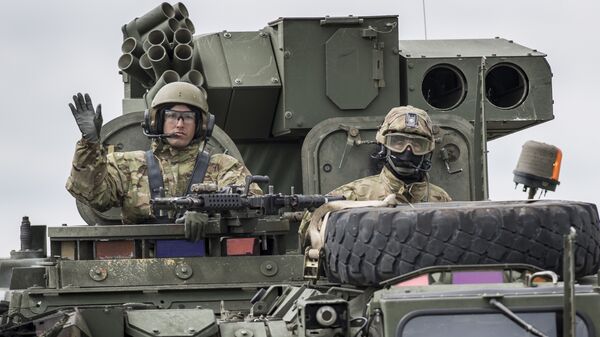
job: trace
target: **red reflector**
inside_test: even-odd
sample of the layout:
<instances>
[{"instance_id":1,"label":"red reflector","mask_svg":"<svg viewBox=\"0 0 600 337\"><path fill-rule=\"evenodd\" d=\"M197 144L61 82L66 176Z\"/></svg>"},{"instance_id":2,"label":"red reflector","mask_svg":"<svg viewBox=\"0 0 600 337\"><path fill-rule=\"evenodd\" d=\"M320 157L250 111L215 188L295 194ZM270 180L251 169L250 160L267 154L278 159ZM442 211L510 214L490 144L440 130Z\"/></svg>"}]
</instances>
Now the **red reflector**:
<instances>
[{"instance_id":1,"label":"red reflector","mask_svg":"<svg viewBox=\"0 0 600 337\"><path fill-rule=\"evenodd\" d=\"M410 279L393 285L397 287L402 286L416 286L429 285L429 275L428 274L415 277Z\"/></svg>"},{"instance_id":2,"label":"red reflector","mask_svg":"<svg viewBox=\"0 0 600 337\"><path fill-rule=\"evenodd\" d=\"M98 241L94 242L95 248L95 259L116 259L135 258L135 245L133 240L116 240L114 241Z\"/></svg>"},{"instance_id":3,"label":"red reflector","mask_svg":"<svg viewBox=\"0 0 600 337\"><path fill-rule=\"evenodd\" d=\"M254 255L254 250L256 239L254 238L231 238L226 240L227 254L229 256L250 255Z\"/></svg>"}]
</instances>

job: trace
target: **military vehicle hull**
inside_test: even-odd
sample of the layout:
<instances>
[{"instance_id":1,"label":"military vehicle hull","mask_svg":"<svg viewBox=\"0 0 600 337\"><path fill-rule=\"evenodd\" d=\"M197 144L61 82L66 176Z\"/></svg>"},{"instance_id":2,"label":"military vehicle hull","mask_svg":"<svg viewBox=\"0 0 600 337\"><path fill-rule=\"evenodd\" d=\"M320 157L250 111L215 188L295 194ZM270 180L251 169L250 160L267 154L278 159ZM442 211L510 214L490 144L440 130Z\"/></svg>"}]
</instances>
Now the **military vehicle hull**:
<instances>
[{"instance_id":1,"label":"military vehicle hull","mask_svg":"<svg viewBox=\"0 0 600 337\"><path fill-rule=\"evenodd\" d=\"M321 233L322 248L298 239L299 213L261 214L255 210L225 210L209 223L203 240L195 243L185 239L185 225L172 223L121 226L118 207L101 213L80 202L76 207L89 226L33 226L23 219L21 249L0 262L0 283L5 299L0 304L0 336L299 336L478 336L482 335L591 336L600 335L597 313L600 308L597 273L600 263L600 223L596 206L584 202L546 201L488 202L486 142L553 119L551 71L543 53L503 39L399 41L397 16L281 18L256 31L197 34L185 5L164 3L123 26L123 55L118 62L124 81L123 115L107 123L101 131L104 145L114 151L146 150L151 145L139 126L149 101L164 84L180 80L192 83L205 92L218 126L208 146L211 153L228 153L245 163L252 172L271 176L267 196L324 193L355 179L377 173L382 168L368 158L378 150L374 135L389 108L408 104L427 110L436 125L431 182L446 189L456 202L449 203L351 208L332 212Z\"/></svg>"}]
</instances>

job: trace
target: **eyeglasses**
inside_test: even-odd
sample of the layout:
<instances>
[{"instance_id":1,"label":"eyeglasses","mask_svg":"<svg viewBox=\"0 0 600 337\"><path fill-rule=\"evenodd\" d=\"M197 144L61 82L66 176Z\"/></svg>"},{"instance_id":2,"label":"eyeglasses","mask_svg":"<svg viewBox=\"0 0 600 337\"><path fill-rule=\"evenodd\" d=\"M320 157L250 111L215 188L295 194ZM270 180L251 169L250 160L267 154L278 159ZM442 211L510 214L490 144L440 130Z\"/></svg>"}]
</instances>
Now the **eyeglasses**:
<instances>
[{"instance_id":1,"label":"eyeglasses","mask_svg":"<svg viewBox=\"0 0 600 337\"><path fill-rule=\"evenodd\" d=\"M172 123L176 123L181 119L184 124L189 124L196 121L196 112L192 111L183 111L169 110L165 110L164 113L164 117L166 122Z\"/></svg>"}]
</instances>

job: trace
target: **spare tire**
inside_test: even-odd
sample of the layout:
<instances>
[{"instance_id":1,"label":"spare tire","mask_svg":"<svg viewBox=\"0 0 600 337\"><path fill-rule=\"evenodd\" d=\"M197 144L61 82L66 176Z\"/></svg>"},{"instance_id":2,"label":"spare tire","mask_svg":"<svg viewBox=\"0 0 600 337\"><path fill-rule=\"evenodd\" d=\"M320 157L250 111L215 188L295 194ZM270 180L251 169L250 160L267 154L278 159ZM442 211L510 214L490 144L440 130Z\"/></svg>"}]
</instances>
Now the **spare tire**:
<instances>
[{"instance_id":1,"label":"spare tire","mask_svg":"<svg viewBox=\"0 0 600 337\"><path fill-rule=\"evenodd\" d=\"M562 275L563 235L567 234L572 226L577 232L575 250L576 276L582 276L597 273L600 262L600 232L598 211L594 204L568 201L537 200L533 201L498 201L431 203L399 206L395 208L360 208L341 210L331 214L327 223L324 249L325 253L325 272L330 281L363 286L375 285L385 280L422 268L437 265L462 265L508 263L527 263Z\"/></svg>"}]
</instances>

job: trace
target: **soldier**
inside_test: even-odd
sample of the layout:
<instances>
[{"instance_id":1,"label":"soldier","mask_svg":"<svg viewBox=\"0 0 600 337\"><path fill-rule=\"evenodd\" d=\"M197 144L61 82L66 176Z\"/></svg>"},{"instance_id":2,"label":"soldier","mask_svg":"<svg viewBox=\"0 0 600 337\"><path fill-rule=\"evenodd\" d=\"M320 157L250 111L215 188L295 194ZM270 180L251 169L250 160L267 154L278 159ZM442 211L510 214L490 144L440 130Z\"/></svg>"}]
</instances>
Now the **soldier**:
<instances>
[{"instance_id":1,"label":"soldier","mask_svg":"<svg viewBox=\"0 0 600 337\"><path fill-rule=\"evenodd\" d=\"M381 147L375 158L384 161L384 166L380 174L356 180L333 190L330 194L343 196L348 200L362 201L367 200L383 200L388 194L395 194L398 202L408 203L427 202L440 202L451 201L450 196L441 188L429 182L427 173L431 167L432 152L435 146L432 121L425 111L411 106L404 106L390 109L376 135L376 140Z\"/></svg>"},{"instance_id":2,"label":"soldier","mask_svg":"<svg viewBox=\"0 0 600 337\"><path fill-rule=\"evenodd\" d=\"M376 140L380 145L380 149L375 158L384 162L384 166L379 174L355 180L339 187L328 193L329 195L344 196L346 200L357 201L384 200L389 194L394 194L396 201L400 203L441 202L452 201L451 197L442 188L428 182L428 173L431 167L431 159L435 144L433 133L433 124L426 111L410 106L403 106L390 109L376 135ZM308 239L307 231L312 218L312 213L305 212L299 229L299 233L303 242ZM348 206L339 206L343 208Z\"/></svg>"},{"instance_id":3,"label":"soldier","mask_svg":"<svg viewBox=\"0 0 600 337\"><path fill-rule=\"evenodd\" d=\"M121 207L122 223L127 224L146 222L167 222L167 219L158 219L151 213L150 198L164 196L169 197L186 195L189 191L192 183L214 183L220 188L230 185L244 186L245 177L251 174L244 165L233 157L223 154L210 155L201 147L208 140L214 124L214 118L208 111L208 106L205 95L199 88L191 84L182 82L174 82L166 85L159 90L152 101L151 108L146 113L143 128L146 135L153 139L151 151L113 152L108 154L99 139L102 124L101 105L94 110L89 94L73 96L74 103L69 105L83 137L77 144L70 176L65 187L75 198L99 211L105 211L113 207ZM250 190L252 194L263 194L254 183Z\"/></svg>"}]
</instances>

